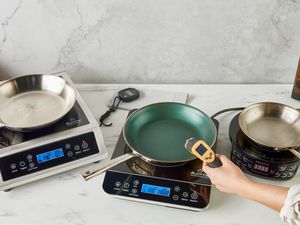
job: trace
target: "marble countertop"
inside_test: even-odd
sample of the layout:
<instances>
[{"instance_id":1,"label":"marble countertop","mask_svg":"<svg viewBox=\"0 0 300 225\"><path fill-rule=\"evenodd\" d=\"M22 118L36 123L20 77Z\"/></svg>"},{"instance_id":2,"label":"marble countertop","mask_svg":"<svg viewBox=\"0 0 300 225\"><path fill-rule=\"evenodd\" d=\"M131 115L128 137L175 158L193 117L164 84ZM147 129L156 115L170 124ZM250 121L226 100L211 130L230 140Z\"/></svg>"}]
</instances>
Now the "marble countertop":
<instances>
[{"instance_id":1,"label":"marble countertop","mask_svg":"<svg viewBox=\"0 0 300 225\"><path fill-rule=\"evenodd\" d=\"M186 225L197 224L224 225L249 225L258 224L271 225L283 224L277 213L255 202L232 195L222 193L213 187L211 195L210 207L203 212L195 212L124 200L117 199L104 193L101 187L104 174L86 183L79 175L88 166L86 166L19 187L7 192L0 192L0 225L7 225L18 224L69 225L109 224L148 225L153 224L157 225L174 224ZM195 106L210 115L224 108L245 106L260 101L272 101L281 102L300 109L300 102L290 98L292 88L292 84L281 85L219 85L130 85L141 89L145 87L162 90L169 90L190 93L188 104ZM107 110L106 103L119 86L107 84L96 85L82 84L77 87L96 119ZM128 112L124 110L118 110L108 119L114 122L112 127L101 127L107 149L111 155L123 125ZM236 112L224 114L218 117L220 122L220 131L218 143L219 152L226 155L230 154L230 143L228 135L229 122ZM253 179L288 187L300 182L299 172L292 180L285 182L269 181L251 177ZM126 87L129 85L120 85Z\"/></svg>"}]
</instances>

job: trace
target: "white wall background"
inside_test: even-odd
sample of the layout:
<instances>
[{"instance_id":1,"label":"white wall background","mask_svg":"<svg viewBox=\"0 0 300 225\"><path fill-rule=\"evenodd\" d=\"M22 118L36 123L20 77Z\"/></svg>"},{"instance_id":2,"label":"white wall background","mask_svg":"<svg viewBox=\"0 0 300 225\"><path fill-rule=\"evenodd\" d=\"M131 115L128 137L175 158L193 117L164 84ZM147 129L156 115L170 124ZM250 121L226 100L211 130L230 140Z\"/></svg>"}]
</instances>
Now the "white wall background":
<instances>
[{"instance_id":1,"label":"white wall background","mask_svg":"<svg viewBox=\"0 0 300 225\"><path fill-rule=\"evenodd\" d=\"M98 83L293 83L300 52L300 0L135 0L0 0L0 66L4 72L9 72L12 76L31 73L46 73L65 69L72 77L75 82ZM7 75L2 75L1 79L5 79Z\"/></svg>"}]
</instances>

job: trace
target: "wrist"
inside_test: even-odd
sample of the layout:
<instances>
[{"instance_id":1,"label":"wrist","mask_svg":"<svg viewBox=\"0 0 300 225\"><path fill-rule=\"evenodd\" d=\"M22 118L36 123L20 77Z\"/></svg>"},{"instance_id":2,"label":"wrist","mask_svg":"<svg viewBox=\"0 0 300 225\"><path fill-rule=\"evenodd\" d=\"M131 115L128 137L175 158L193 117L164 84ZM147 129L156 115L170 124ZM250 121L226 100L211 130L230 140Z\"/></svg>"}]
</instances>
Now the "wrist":
<instances>
[{"instance_id":1,"label":"wrist","mask_svg":"<svg viewBox=\"0 0 300 225\"><path fill-rule=\"evenodd\" d=\"M256 182L249 180L251 179L245 178L247 179L243 179L240 183L236 194L240 196L245 198L249 198L251 193L252 188L251 188L255 183Z\"/></svg>"}]
</instances>

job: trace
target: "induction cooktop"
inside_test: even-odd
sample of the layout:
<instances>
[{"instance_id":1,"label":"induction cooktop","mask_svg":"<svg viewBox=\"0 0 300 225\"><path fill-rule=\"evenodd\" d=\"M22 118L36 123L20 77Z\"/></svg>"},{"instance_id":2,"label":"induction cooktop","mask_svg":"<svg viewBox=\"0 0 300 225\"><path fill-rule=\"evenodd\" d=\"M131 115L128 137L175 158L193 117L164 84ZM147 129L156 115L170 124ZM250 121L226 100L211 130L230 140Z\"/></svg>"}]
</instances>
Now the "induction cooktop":
<instances>
[{"instance_id":1,"label":"induction cooktop","mask_svg":"<svg viewBox=\"0 0 300 225\"><path fill-rule=\"evenodd\" d=\"M211 183L208 177L202 170L202 161L196 159L188 163L172 166L161 166L146 162L138 157L135 157L112 168L107 171L103 183L103 188L105 192L119 198L162 205L177 208L199 211L207 207L209 203L211 187ZM126 144L122 134L121 134L115 147L112 158L115 158L126 153L131 152L130 148ZM214 122L218 128L218 123L215 119ZM216 150L216 146L214 146L213 150Z\"/></svg>"}]
</instances>

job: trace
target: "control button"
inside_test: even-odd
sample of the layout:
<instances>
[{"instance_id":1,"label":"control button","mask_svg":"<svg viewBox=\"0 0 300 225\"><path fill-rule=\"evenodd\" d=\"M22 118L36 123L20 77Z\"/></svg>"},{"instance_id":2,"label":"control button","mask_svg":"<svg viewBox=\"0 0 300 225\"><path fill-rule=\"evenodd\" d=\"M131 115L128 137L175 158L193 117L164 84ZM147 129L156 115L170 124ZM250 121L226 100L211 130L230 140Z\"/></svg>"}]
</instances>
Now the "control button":
<instances>
[{"instance_id":1,"label":"control button","mask_svg":"<svg viewBox=\"0 0 300 225\"><path fill-rule=\"evenodd\" d=\"M236 149L233 149L233 154L235 155L239 154L238 153Z\"/></svg>"},{"instance_id":2,"label":"control button","mask_svg":"<svg viewBox=\"0 0 300 225\"><path fill-rule=\"evenodd\" d=\"M187 192L183 192L182 196L185 198L189 197L188 196L188 193Z\"/></svg>"},{"instance_id":3,"label":"control button","mask_svg":"<svg viewBox=\"0 0 300 225\"><path fill-rule=\"evenodd\" d=\"M198 198L198 194L194 192L194 193L191 194L191 198L195 200L196 199Z\"/></svg>"},{"instance_id":4,"label":"control button","mask_svg":"<svg viewBox=\"0 0 300 225\"><path fill-rule=\"evenodd\" d=\"M281 173L279 172L275 172L273 176L276 177L280 177Z\"/></svg>"},{"instance_id":5,"label":"control button","mask_svg":"<svg viewBox=\"0 0 300 225\"><path fill-rule=\"evenodd\" d=\"M275 172L274 168L273 170L272 168L269 172L270 174L274 174Z\"/></svg>"},{"instance_id":6,"label":"control button","mask_svg":"<svg viewBox=\"0 0 300 225\"><path fill-rule=\"evenodd\" d=\"M88 144L86 141L83 141L81 147L82 145L83 150L84 149L88 148L89 145Z\"/></svg>"},{"instance_id":7,"label":"control button","mask_svg":"<svg viewBox=\"0 0 300 225\"><path fill-rule=\"evenodd\" d=\"M137 189L135 188L134 187L131 191L131 193L136 194L137 193Z\"/></svg>"},{"instance_id":8,"label":"control button","mask_svg":"<svg viewBox=\"0 0 300 225\"><path fill-rule=\"evenodd\" d=\"M74 156L73 155L73 152L72 151L68 151L67 155L70 157Z\"/></svg>"},{"instance_id":9,"label":"control button","mask_svg":"<svg viewBox=\"0 0 300 225\"><path fill-rule=\"evenodd\" d=\"M251 168L253 168L253 164L249 163L248 162L248 167Z\"/></svg>"},{"instance_id":10,"label":"control button","mask_svg":"<svg viewBox=\"0 0 300 225\"><path fill-rule=\"evenodd\" d=\"M284 171L286 168L286 166L282 165L280 166L278 166L278 170L280 171Z\"/></svg>"},{"instance_id":11,"label":"control button","mask_svg":"<svg viewBox=\"0 0 300 225\"><path fill-rule=\"evenodd\" d=\"M233 162L236 162L237 157L233 155L232 156L231 158Z\"/></svg>"},{"instance_id":12,"label":"control button","mask_svg":"<svg viewBox=\"0 0 300 225\"><path fill-rule=\"evenodd\" d=\"M79 145L75 145L74 148L75 152L76 151L80 150L80 146Z\"/></svg>"},{"instance_id":13,"label":"control button","mask_svg":"<svg viewBox=\"0 0 300 225\"><path fill-rule=\"evenodd\" d=\"M35 166L35 163L31 162L30 164L29 162L29 167L32 168L36 167Z\"/></svg>"},{"instance_id":14,"label":"control button","mask_svg":"<svg viewBox=\"0 0 300 225\"><path fill-rule=\"evenodd\" d=\"M246 163L243 163L242 166L245 170L246 169L248 168Z\"/></svg>"},{"instance_id":15,"label":"control button","mask_svg":"<svg viewBox=\"0 0 300 225\"><path fill-rule=\"evenodd\" d=\"M254 162L250 160L245 156L243 156L243 160L248 163L252 163Z\"/></svg>"},{"instance_id":16,"label":"control button","mask_svg":"<svg viewBox=\"0 0 300 225\"><path fill-rule=\"evenodd\" d=\"M294 174L294 172L288 172L287 177L292 177Z\"/></svg>"},{"instance_id":17,"label":"control button","mask_svg":"<svg viewBox=\"0 0 300 225\"><path fill-rule=\"evenodd\" d=\"M33 160L31 159L33 158L31 154L29 154L28 156L27 154L27 159L29 160Z\"/></svg>"},{"instance_id":18,"label":"control button","mask_svg":"<svg viewBox=\"0 0 300 225\"><path fill-rule=\"evenodd\" d=\"M175 186L174 190L175 192L179 192L180 191L180 187L179 186Z\"/></svg>"},{"instance_id":19,"label":"control button","mask_svg":"<svg viewBox=\"0 0 300 225\"><path fill-rule=\"evenodd\" d=\"M177 201L179 198L179 196L178 195L174 195L173 198L173 200Z\"/></svg>"},{"instance_id":20,"label":"control button","mask_svg":"<svg viewBox=\"0 0 300 225\"><path fill-rule=\"evenodd\" d=\"M133 183L135 186L139 185L139 180L134 180Z\"/></svg>"},{"instance_id":21,"label":"control button","mask_svg":"<svg viewBox=\"0 0 300 225\"><path fill-rule=\"evenodd\" d=\"M116 183L115 181L115 186L118 187L122 186L121 185L121 182L117 181Z\"/></svg>"},{"instance_id":22,"label":"control button","mask_svg":"<svg viewBox=\"0 0 300 225\"><path fill-rule=\"evenodd\" d=\"M66 149L70 149L71 148L71 144L67 143L65 146Z\"/></svg>"},{"instance_id":23,"label":"control button","mask_svg":"<svg viewBox=\"0 0 300 225\"><path fill-rule=\"evenodd\" d=\"M125 183L124 186L124 188L129 188L130 184L129 186L129 183Z\"/></svg>"},{"instance_id":24,"label":"control button","mask_svg":"<svg viewBox=\"0 0 300 225\"><path fill-rule=\"evenodd\" d=\"M14 163L13 162L10 166L11 169L16 169L16 164Z\"/></svg>"},{"instance_id":25,"label":"control button","mask_svg":"<svg viewBox=\"0 0 300 225\"><path fill-rule=\"evenodd\" d=\"M238 155L238 158L242 159L243 157L242 153L238 152L237 157Z\"/></svg>"},{"instance_id":26,"label":"control button","mask_svg":"<svg viewBox=\"0 0 300 225\"><path fill-rule=\"evenodd\" d=\"M26 166L25 165L25 163L26 162L22 161L18 164L22 167Z\"/></svg>"},{"instance_id":27,"label":"control button","mask_svg":"<svg viewBox=\"0 0 300 225\"><path fill-rule=\"evenodd\" d=\"M288 170L292 171L290 170L295 170L297 166L295 165L290 165L288 168Z\"/></svg>"},{"instance_id":28,"label":"control button","mask_svg":"<svg viewBox=\"0 0 300 225\"><path fill-rule=\"evenodd\" d=\"M241 160L237 159L236 162L238 166L241 166Z\"/></svg>"},{"instance_id":29,"label":"control button","mask_svg":"<svg viewBox=\"0 0 300 225\"><path fill-rule=\"evenodd\" d=\"M282 178L286 178L287 177L287 173L283 172L280 177Z\"/></svg>"}]
</instances>

